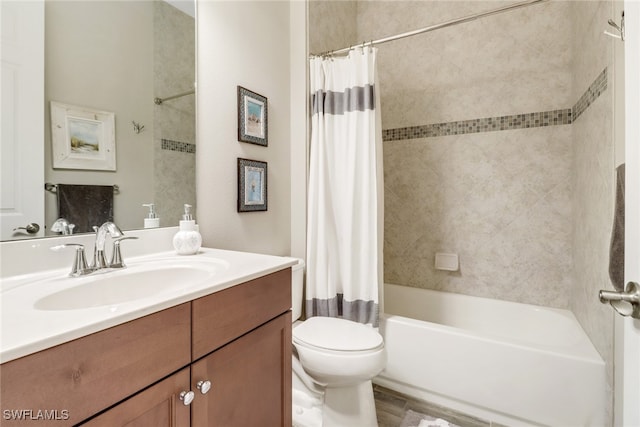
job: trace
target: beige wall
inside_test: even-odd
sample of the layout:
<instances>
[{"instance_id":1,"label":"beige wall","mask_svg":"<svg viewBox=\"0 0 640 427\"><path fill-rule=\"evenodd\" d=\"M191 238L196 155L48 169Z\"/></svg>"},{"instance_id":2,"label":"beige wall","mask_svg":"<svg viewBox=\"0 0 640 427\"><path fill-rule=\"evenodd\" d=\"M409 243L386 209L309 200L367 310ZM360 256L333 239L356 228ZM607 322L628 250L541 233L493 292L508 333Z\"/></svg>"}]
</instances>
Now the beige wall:
<instances>
[{"instance_id":1,"label":"beige wall","mask_svg":"<svg viewBox=\"0 0 640 427\"><path fill-rule=\"evenodd\" d=\"M290 110L290 40L289 3L264 1L230 2L200 1L198 5L197 29L198 33L198 116L197 191L198 205L197 214L204 245L213 247L281 255L290 255L291 179L290 154L291 135ZM269 147L237 142L237 85L245 87L268 98ZM268 162L268 212L236 213L237 188L237 157Z\"/></svg>"},{"instance_id":2,"label":"beige wall","mask_svg":"<svg viewBox=\"0 0 640 427\"><path fill-rule=\"evenodd\" d=\"M62 1L47 1L45 5L45 68L46 72L45 87L46 117L45 126L45 180L52 183L118 185L121 191L114 199L114 219L124 229L141 228L145 210L139 205L149 201L153 191L153 143L152 139L153 117L153 3L145 1L117 2L96 1L92 2ZM51 157L50 100L115 113L117 172L106 172L71 170L53 170ZM45 198L46 224L49 228L57 217L56 196L46 191ZM132 120L144 124L147 131L136 135L131 124Z\"/></svg>"}]
</instances>

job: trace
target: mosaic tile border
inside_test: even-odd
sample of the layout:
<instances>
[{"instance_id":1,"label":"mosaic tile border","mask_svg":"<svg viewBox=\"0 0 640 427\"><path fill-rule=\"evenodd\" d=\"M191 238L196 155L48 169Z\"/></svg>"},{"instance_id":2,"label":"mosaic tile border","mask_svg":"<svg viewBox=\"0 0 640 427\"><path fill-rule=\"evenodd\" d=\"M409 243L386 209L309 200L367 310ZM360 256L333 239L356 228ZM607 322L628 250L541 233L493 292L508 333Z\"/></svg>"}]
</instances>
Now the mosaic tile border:
<instances>
[{"instance_id":1,"label":"mosaic tile border","mask_svg":"<svg viewBox=\"0 0 640 427\"><path fill-rule=\"evenodd\" d=\"M161 139L161 147L163 150L167 150L179 152L192 153L196 153L196 144L169 140L165 139Z\"/></svg>"},{"instance_id":2,"label":"mosaic tile border","mask_svg":"<svg viewBox=\"0 0 640 427\"><path fill-rule=\"evenodd\" d=\"M508 130L570 124L576 120L607 88L607 68L605 68L589 87L572 108L539 112L449 122L382 130L383 141L394 141L443 136Z\"/></svg>"},{"instance_id":3,"label":"mosaic tile border","mask_svg":"<svg viewBox=\"0 0 640 427\"><path fill-rule=\"evenodd\" d=\"M605 68L589 87L576 103L573 107L573 121L577 120L577 119L607 88L607 68Z\"/></svg>"},{"instance_id":4,"label":"mosaic tile border","mask_svg":"<svg viewBox=\"0 0 640 427\"><path fill-rule=\"evenodd\" d=\"M505 116L432 124L394 129L383 130L383 141L389 141L455 135L527 128L565 124L570 124L572 121L572 109L549 111Z\"/></svg>"}]
</instances>

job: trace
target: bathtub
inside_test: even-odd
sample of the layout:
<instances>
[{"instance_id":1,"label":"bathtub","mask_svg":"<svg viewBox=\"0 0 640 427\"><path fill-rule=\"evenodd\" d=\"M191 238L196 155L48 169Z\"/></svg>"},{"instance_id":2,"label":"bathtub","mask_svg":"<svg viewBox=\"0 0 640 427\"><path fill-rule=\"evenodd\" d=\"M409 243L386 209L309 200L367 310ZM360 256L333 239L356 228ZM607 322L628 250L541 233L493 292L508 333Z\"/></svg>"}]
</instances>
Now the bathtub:
<instances>
[{"instance_id":1,"label":"bathtub","mask_svg":"<svg viewBox=\"0 0 640 427\"><path fill-rule=\"evenodd\" d=\"M605 407L606 379L604 362L570 311L386 284L384 299L384 313L381 317L380 330L384 337L388 360L386 368L373 382L385 387L487 420L513 426L608 426Z\"/></svg>"}]
</instances>

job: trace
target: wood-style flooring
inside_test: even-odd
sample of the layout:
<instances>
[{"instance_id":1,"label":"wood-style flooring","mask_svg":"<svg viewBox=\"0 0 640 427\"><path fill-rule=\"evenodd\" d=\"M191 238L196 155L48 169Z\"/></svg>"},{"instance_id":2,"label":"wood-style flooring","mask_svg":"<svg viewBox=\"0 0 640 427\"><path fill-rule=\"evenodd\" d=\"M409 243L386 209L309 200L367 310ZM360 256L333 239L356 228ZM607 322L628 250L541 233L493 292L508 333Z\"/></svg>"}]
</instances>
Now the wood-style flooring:
<instances>
[{"instance_id":1,"label":"wood-style flooring","mask_svg":"<svg viewBox=\"0 0 640 427\"><path fill-rule=\"evenodd\" d=\"M506 426L474 417L437 405L427 402L421 401L375 384L374 385L374 393L378 423L379 427L399 427L407 411L410 410L446 420L461 427L504 427Z\"/></svg>"}]
</instances>

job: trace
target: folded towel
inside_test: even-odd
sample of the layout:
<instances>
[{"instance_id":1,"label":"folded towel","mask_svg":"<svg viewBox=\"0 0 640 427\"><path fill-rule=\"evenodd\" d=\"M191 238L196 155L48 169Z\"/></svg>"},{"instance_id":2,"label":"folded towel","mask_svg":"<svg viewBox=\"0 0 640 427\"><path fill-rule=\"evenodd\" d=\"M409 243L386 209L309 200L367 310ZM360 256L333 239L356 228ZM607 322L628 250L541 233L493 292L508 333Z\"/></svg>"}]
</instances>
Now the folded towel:
<instances>
[{"instance_id":1,"label":"folded towel","mask_svg":"<svg viewBox=\"0 0 640 427\"><path fill-rule=\"evenodd\" d=\"M93 226L99 226L107 221L113 221L113 204L114 186L88 185L79 185L57 184L58 217L67 219L69 223L75 224L74 233L93 232Z\"/></svg>"},{"instance_id":2,"label":"folded towel","mask_svg":"<svg viewBox=\"0 0 640 427\"><path fill-rule=\"evenodd\" d=\"M625 233L625 200L624 196L625 188L625 164L621 164L616 171L617 178L616 187L616 196L611 241L610 245L609 272L610 279L615 289L620 292L624 291L624 255Z\"/></svg>"}]
</instances>

